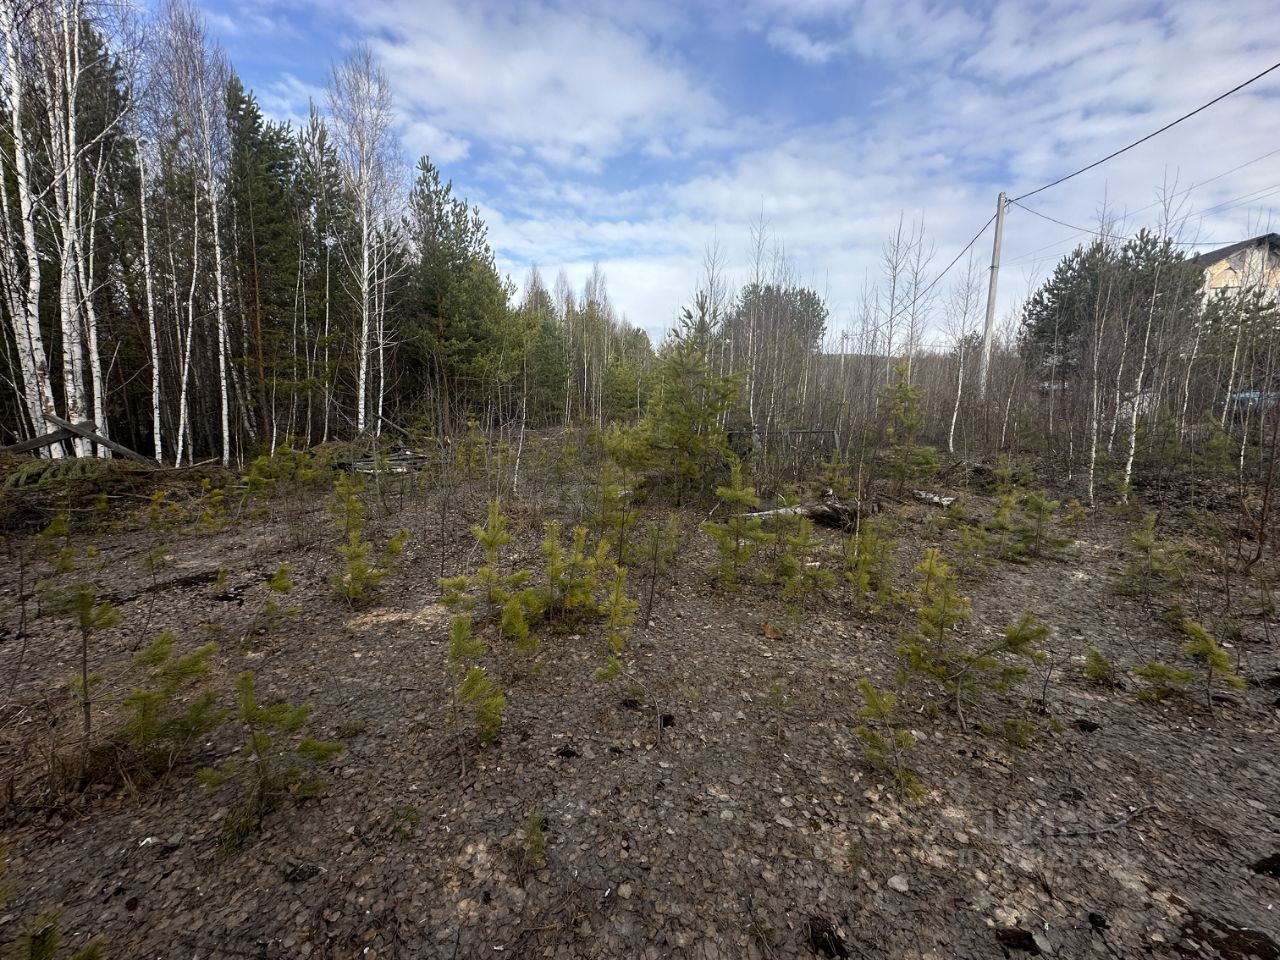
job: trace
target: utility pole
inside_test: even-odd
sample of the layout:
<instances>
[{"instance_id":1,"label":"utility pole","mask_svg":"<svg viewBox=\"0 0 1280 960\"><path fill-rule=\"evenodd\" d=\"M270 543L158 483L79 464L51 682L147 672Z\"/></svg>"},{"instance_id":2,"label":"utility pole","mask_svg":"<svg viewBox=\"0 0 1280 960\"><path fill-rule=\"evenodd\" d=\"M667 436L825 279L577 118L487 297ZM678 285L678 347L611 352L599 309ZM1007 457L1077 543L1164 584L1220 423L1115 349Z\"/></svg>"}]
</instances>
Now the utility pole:
<instances>
[{"instance_id":1,"label":"utility pole","mask_svg":"<svg viewBox=\"0 0 1280 960\"><path fill-rule=\"evenodd\" d=\"M991 351L996 305L998 275L999 271L1004 217L1007 204L1005 191L998 196L992 257L986 315L979 370L979 397L985 399L987 390L990 355Z\"/></svg>"}]
</instances>

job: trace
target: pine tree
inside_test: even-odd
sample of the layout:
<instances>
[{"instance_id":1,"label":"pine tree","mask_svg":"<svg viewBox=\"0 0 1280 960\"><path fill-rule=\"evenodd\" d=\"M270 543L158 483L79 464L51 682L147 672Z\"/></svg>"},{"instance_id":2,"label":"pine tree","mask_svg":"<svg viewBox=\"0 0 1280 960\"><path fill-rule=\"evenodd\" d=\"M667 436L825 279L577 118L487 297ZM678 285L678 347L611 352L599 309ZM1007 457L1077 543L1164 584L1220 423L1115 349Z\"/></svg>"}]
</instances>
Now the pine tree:
<instances>
[{"instance_id":1,"label":"pine tree","mask_svg":"<svg viewBox=\"0 0 1280 960\"><path fill-rule=\"evenodd\" d=\"M796 533L785 537L785 549L778 565L777 577L782 587L782 598L791 601L798 601L820 594L831 586L835 578L832 572L822 568L819 561L815 560L820 544L814 536L814 526L812 521L805 517L800 517Z\"/></svg>"},{"instance_id":2,"label":"pine tree","mask_svg":"<svg viewBox=\"0 0 1280 960\"><path fill-rule=\"evenodd\" d=\"M667 574L670 563L675 556L680 544L679 514L673 513L668 516L666 526L661 526L655 522L649 522L642 539L643 561L647 569L648 586L644 611L642 619L647 625L651 616L657 588L659 580Z\"/></svg>"},{"instance_id":3,"label":"pine tree","mask_svg":"<svg viewBox=\"0 0 1280 960\"><path fill-rule=\"evenodd\" d=\"M609 544L607 540L600 540L592 552L587 545L589 531L583 526L575 527L569 551L564 550L560 524L554 521L548 524L542 546L547 584L542 595L542 609L548 618L565 628L571 628L578 623L598 617L601 609L596 593L601 573L606 569Z\"/></svg>"},{"instance_id":4,"label":"pine tree","mask_svg":"<svg viewBox=\"0 0 1280 960\"><path fill-rule=\"evenodd\" d=\"M715 540L720 553L719 577L724 586L731 590L737 586L740 573L749 563L757 548L774 538L765 532L760 518L749 514L761 503L753 488L746 486L743 480L741 464L735 460L731 466L730 485L718 487L716 491L722 505L726 511L725 519L719 522L705 521L700 528Z\"/></svg>"},{"instance_id":5,"label":"pine tree","mask_svg":"<svg viewBox=\"0 0 1280 960\"><path fill-rule=\"evenodd\" d=\"M174 656L175 634L166 630L135 657L134 666L146 672L143 682L123 700L124 719L120 729L123 755L121 761L135 779L142 777L150 779L168 772L197 739L209 733L223 722L227 714L217 706L218 692L205 684L213 667L212 660L218 649L216 644L207 643L181 656Z\"/></svg>"},{"instance_id":6,"label":"pine tree","mask_svg":"<svg viewBox=\"0 0 1280 960\"><path fill-rule=\"evenodd\" d=\"M705 295L699 294L693 312L686 308L681 314L679 327L665 343L659 357L657 387L648 417L643 424L650 460L659 471L654 481L671 489L677 505L702 495L709 483L722 476L732 460L722 420L737 398L738 384L736 377L714 375L711 360L712 349L719 335L719 321Z\"/></svg>"},{"instance_id":7,"label":"pine tree","mask_svg":"<svg viewBox=\"0 0 1280 960\"><path fill-rule=\"evenodd\" d=\"M1089 646L1086 651L1084 667L1085 675L1090 682L1102 686L1114 686L1117 681L1115 668L1095 646Z\"/></svg>"},{"instance_id":8,"label":"pine tree","mask_svg":"<svg viewBox=\"0 0 1280 960\"><path fill-rule=\"evenodd\" d=\"M1186 686L1194 679L1191 672L1171 666L1160 661L1153 661L1133 671L1136 676L1146 682L1148 686L1137 693L1138 700L1151 703L1159 703L1168 699L1184 695Z\"/></svg>"},{"instance_id":9,"label":"pine tree","mask_svg":"<svg viewBox=\"0 0 1280 960\"><path fill-rule=\"evenodd\" d=\"M1215 679L1219 679L1233 688L1244 688L1248 683L1234 671L1229 654L1203 625L1193 619L1187 618L1181 624L1182 632L1189 638L1183 646L1185 652L1202 663L1205 671L1205 688L1206 706L1212 713L1213 707L1212 685Z\"/></svg>"},{"instance_id":10,"label":"pine tree","mask_svg":"<svg viewBox=\"0 0 1280 960\"><path fill-rule=\"evenodd\" d=\"M499 501L494 498L489 505L487 520L484 526L473 525L470 531L482 550L483 564L473 573L440 579L444 603L452 608L467 612L475 612L479 606L485 621L497 621L500 634L510 640L517 651L530 656L537 652L539 641L530 629L543 611L538 591L525 587L530 578L530 571L513 571L505 574L502 569L502 549L512 541Z\"/></svg>"},{"instance_id":11,"label":"pine tree","mask_svg":"<svg viewBox=\"0 0 1280 960\"><path fill-rule=\"evenodd\" d=\"M1180 582L1181 572L1176 550L1173 545L1156 537L1156 517L1154 513L1145 513L1140 528L1128 538L1137 556L1125 568L1120 575L1117 588L1120 592L1131 595L1141 595L1146 602L1150 600L1152 589L1160 584Z\"/></svg>"},{"instance_id":12,"label":"pine tree","mask_svg":"<svg viewBox=\"0 0 1280 960\"><path fill-rule=\"evenodd\" d=\"M451 718L456 724L461 709L465 708L471 712L479 740L484 743L494 740L500 732L507 701L501 687L489 677L483 666L478 663L487 650L482 638L472 636L470 615L459 614L452 619L447 657L453 680L452 692L453 704Z\"/></svg>"},{"instance_id":13,"label":"pine tree","mask_svg":"<svg viewBox=\"0 0 1280 960\"><path fill-rule=\"evenodd\" d=\"M858 710L858 718L864 722L854 728L855 735L863 742L868 760L874 769L889 774L901 790L911 799L923 799L925 791L916 774L905 765L905 754L915 746L916 740L909 730L894 727L892 720L897 702L896 694L888 691L880 692L866 677L856 680L864 705Z\"/></svg>"},{"instance_id":14,"label":"pine tree","mask_svg":"<svg viewBox=\"0 0 1280 960\"><path fill-rule=\"evenodd\" d=\"M237 755L217 768L201 768L196 778L211 791L232 780L240 781L242 797L238 809L228 817L225 826L224 849L233 849L263 823L264 817L288 796L298 800L318 795L325 788L325 780L313 775L314 770L343 749L342 743L323 741L301 734L310 719L312 708L308 705L295 706L283 701L266 707L258 702L253 672L244 672L236 680L238 699L237 718L247 731L247 739Z\"/></svg>"},{"instance_id":15,"label":"pine tree","mask_svg":"<svg viewBox=\"0 0 1280 960\"><path fill-rule=\"evenodd\" d=\"M977 694L988 690L1003 692L1025 677L1027 669L1022 663L1010 662L1010 658L1037 661L1045 656L1037 646L1049 633L1049 628L1027 613L1015 624L1007 628L999 639L976 650L971 650L954 635L954 628L969 618L969 602L957 595L955 576L950 567L941 560L936 549L929 549L916 571L923 577L917 613L918 630L903 637L899 650L907 671L928 677L939 683L953 706L962 727L966 726L965 707Z\"/></svg>"},{"instance_id":16,"label":"pine tree","mask_svg":"<svg viewBox=\"0 0 1280 960\"><path fill-rule=\"evenodd\" d=\"M873 612L893 602L893 579L895 572L894 543L888 538L888 523L877 516L862 520L855 534L845 540L842 549L845 579L853 587L855 603L860 610Z\"/></svg>"},{"instance_id":17,"label":"pine tree","mask_svg":"<svg viewBox=\"0 0 1280 960\"><path fill-rule=\"evenodd\" d=\"M906 365L902 363L895 368L895 380L886 387L885 394L889 415L886 431L890 446L887 464L889 474L894 483L894 492L898 494L909 484L925 482L936 474L938 467L938 457L935 448L917 445L916 440L923 423L920 388L910 382Z\"/></svg>"}]
</instances>

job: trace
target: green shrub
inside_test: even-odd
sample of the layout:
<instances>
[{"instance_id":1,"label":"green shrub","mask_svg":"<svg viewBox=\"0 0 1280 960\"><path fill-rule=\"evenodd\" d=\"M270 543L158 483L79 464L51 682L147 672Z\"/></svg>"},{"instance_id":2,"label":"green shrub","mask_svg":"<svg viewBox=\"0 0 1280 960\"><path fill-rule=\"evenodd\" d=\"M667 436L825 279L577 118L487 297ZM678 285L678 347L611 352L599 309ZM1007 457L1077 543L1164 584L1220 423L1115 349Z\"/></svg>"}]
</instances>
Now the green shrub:
<instances>
[{"instance_id":1,"label":"green shrub","mask_svg":"<svg viewBox=\"0 0 1280 960\"><path fill-rule=\"evenodd\" d=\"M888 535L888 523L880 517L871 517L862 521L856 533L845 540L843 546L844 578L853 587L855 603L860 610L874 612L890 604L894 600L893 581L895 570L894 544Z\"/></svg>"},{"instance_id":2,"label":"green shrub","mask_svg":"<svg viewBox=\"0 0 1280 960\"><path fill-rule=\"evenodd\" d=\"M1234 671L1229 654L1203 625L1193 619L1187 618L1181 624L1182 631L1188 638L1183 647L1184 651L1202 664L1205 671L1205 695L1207 709L1213 710L1212 687L1215 680L1220 680L1229 686L1238 689L1246 686L1247 682Z\"/></svg>"},{"instance_id":3,"label":"green shrub","mask_svg":"<svg viewBox=\"0 0 1280 960\"><path fill-rule=\"evenodd\" d=\"M1089 646L1086 651L1084 667L1085 676L1090 682L1100 686L1115 686L1118 680L1117 673L1114 667L1096 647Z\"/></svg>"}]
</instances>

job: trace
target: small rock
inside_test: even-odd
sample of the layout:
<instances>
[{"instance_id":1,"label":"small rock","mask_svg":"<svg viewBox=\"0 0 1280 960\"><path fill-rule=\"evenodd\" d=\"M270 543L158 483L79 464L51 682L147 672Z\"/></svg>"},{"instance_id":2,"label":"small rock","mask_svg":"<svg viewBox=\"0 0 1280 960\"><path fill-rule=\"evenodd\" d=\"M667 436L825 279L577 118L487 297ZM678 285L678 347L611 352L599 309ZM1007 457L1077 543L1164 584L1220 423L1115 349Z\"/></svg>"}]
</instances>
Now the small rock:
<instances>
[{"instance_id":1,"label":"small rock","mask_svg":"<svg viewBox=\"0 0 1280 960\"><path fill-rule=\"evenodd\" d=\"M617 895L620 899L627 900L631 898L633 890L630 883L624 883L619 885L616 891Z\"/></svg>"},{"instance_id":2,"label":"small rock","mask_svg":"<svg viewBox=\"0 0 1280 960\"><path fill-rule=\"evenodd\" d=\"M897 892L905 894L909 891L909 882L906 876L900 874L890 877L887 882L889 887Z\"/></svg>"}]
</instances>

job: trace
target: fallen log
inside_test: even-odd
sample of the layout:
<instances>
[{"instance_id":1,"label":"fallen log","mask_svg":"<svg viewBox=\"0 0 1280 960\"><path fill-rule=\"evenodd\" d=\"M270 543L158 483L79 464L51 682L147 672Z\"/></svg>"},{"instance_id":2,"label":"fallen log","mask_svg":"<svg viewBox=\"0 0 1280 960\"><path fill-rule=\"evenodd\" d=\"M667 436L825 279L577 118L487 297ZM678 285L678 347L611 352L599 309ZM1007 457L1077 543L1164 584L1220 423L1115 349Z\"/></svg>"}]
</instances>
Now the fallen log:
<instances>
[{"instance_id":1,"label":"fallen log","mask_svg":"<svg viewBox=\"0 0 1280 960\"><path fill-rule=\"evenodd\" d=\"M847 502L830 495L815 501L791 506L756 512L745 516L763 517L804 516L817 524L842 530L847 530L856 526L861 518L878 514L881 506L875 501L855 501Z\"/></svg>"},{"instance_id":2,"label":"fallen log","mask_svg":"<svg viewBox=\"0 0 1280 960\"><path fill-rule=\"evenodd\" d=\"M913 494L916 499L926 503L944 508L950 507L958 498L941 496L930 492L918 490L914 490Z\"/></svg>"}]
</instances>

